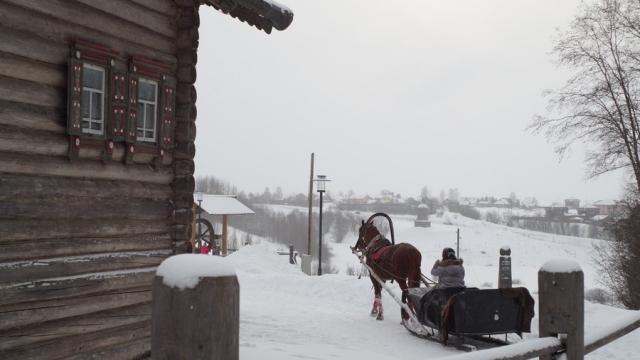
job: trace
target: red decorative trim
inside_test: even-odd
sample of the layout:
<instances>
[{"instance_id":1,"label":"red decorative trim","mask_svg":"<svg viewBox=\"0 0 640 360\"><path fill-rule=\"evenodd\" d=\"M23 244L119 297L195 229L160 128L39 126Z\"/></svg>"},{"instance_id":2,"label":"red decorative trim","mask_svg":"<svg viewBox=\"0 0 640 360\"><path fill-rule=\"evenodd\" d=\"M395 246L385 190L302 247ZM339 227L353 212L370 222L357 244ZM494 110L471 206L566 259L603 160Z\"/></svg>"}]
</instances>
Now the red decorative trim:
<instances>
[{"instance_id":1,"label":"red decorative trim","mask_svg":"<svg viewBox=\"0 0 640 360\"><path fill-rule=\"evenodd\" d=\"M74 44L92 48L105 52L111 53L112 55L116 55L116 56L120 54L121 53L117 51L106 47L94 44L81 40L76 39Z\"/></svg>"},{"instance_id":2,"label":"red decorative trim","mask_svg":"<svg viewBox=\"0 0 640 360\"><path fill-rule=\"evenodd\" d=\"M147 63L151 65L155 65L155 66L167 69L171 69L171 65L166 64L155 61L138 56L134 56L136 55L132 56L132 60L135 62L140 62Z\"/></svg>"}]
</instances>

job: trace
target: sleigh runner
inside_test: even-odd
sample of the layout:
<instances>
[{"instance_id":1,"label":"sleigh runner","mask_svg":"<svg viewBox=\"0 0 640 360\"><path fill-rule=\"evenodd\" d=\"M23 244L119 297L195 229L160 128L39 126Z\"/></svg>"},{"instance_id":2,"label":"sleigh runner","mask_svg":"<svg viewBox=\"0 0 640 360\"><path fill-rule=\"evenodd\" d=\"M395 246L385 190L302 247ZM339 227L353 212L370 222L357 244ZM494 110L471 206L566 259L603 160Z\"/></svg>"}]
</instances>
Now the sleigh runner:
<instances>
[{"instance_id":1,"label":"sleigh runner","mask_svg":"<svg viewBox=\"0 0 640 360\"><path fill-rule=\"evenodd\" d=\"M385 216L389 222L392 236L392 244L396 245L393 236L393 226L391 220L386 214L379 213L371 216L368 221L361 226L359 239L352 251L369 271L376 293L372 315L378 314L378 320L381 320L382 309L379 290L383 288L396 300L401 307L402 323L413 335L452 346L465 351L475 350L474 342L490 343L494 346L508 344L508 342L484 336L489 335L514 333L522 337L522 332L530 332L531 321L534 315L534 301L526 288L482 289L464 287L439 289L420 273L420 279L427 287L405 287L403 275L392 274L388 271L380 271L381 267L374 270L375 262L372 258L370 250L381 235L371 223L376 216ZM402 290L402 299L398 298L385 283L385 280L398 280ZM453 335L463 340L450 343L449 335ZM372 236L370 228L375 231Z\"/></svg>"}]
</instances>

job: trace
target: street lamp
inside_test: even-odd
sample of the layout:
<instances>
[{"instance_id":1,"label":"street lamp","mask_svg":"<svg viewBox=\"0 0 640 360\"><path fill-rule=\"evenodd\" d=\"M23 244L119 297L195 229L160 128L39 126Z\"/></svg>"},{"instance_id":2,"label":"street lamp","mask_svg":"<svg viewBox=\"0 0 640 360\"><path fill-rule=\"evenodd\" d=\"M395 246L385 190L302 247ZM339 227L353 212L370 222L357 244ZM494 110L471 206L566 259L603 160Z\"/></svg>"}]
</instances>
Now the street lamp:
<instances>
[{"instance_id":1,"label":"street lamp","mask_svg":"<svg viewBox=\"0 0 640 360\"><path fill-rule=\"evenodd\" d=\"M202 212L201 203L203 199L203 194L202 190L197 192L198 210L198 227L197 231L198 243L198 253L201 253L202 249L201 236L201 214Z\"/></svg>"},{"instance_id":2,"label":"street lamp","mask_svg":"<svg viewBox=\"0 0 640 360\"><path fill-rule=\"evenodd\" d=\"M318 271L318 276L322 276L322 271L321 267L322 263L321 261L322 245L322 214L323 194L325 191L325 183L329 181L325 175L318 175L317 179L313 180L317 183L317 190L320 194L319 211L319 238Z\"/></svg>"}]
</instances>

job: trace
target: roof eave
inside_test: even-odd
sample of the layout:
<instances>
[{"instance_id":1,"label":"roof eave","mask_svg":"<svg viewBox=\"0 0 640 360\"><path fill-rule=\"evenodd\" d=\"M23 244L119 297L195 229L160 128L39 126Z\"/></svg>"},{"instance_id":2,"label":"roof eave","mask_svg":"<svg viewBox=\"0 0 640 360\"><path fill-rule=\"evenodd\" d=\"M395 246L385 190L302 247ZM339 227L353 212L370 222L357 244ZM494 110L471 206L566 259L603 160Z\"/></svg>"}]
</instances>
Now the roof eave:
<instances>
[{"instance_id":1,"label":"roof eave","mask_svg":"<svg viewBox=\"0 0 640 360\"><path fill-rule=\"evenodd\" d=\"M252 26L264 31L269 35L273 28L280 31L285 30L291 23L293 19L293 13L287 8L277 6L276 4L262 0L204 0L205 4L213 7L218 10Z\"/></svg>"}]
</instances>

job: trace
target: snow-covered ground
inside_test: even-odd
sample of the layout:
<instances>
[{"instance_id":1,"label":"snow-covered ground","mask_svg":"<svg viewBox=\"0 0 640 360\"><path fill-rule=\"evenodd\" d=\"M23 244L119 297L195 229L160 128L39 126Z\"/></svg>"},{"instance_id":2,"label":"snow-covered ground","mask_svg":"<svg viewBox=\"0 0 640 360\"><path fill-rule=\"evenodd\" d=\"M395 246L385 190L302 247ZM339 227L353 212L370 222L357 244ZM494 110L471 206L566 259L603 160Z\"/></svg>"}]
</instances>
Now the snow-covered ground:
<instances>
[{"instance_id":1,"label":"snow-covered ground","mask_svg":"<svg viewBox=\"0 0 640 360\"><path fill-rule=\"evenodd\" d=\"M333 254L332 263L341 272L320 276L305 276L297 265L290 265L287 257L276 254L284 246L264 242L244 247L222 260L236 269L241 289L240 359L365 359L370 360L443 358L461 353L459 350L414 337L399 323L399 307L388 294L382 293L386 316L383 322L369 316L373 297L370 279L346 275L347 267L359 268L358 260L348 248L355 243L356 235L351 233L343 243L330 243ZM473 220L450 213L440 218L432 217L432 228L413 228L413 217L393 217L396 242L406 242L415 245L423 254L422 271L426 275L444 247L456 248L456 231L460 229L459 255L464 259L467 286L497 287L499 250L504 245L511 247L514 283L528 288L537 302L537 273L541 266L549 259L571 259L579 263L585 275L585 290L601 287L597 282L592 257L592 243L596 240L539 233ZM639 313L587 302L585 306L586 338L632 317L637 317ZM636 344L640 343L640 331L636 331L586 356L587 359L638 359ZM532 323L532 334L524 334L524 341L537 338L538 320L536 316ZM388 285L399 295L399 288L395 283ZM360 214L358 219L363 218L371 214ZM519 339L515 334L511 340Z\"/></svg>"}]
</instances>

